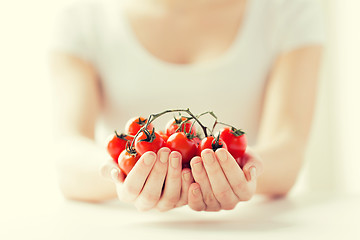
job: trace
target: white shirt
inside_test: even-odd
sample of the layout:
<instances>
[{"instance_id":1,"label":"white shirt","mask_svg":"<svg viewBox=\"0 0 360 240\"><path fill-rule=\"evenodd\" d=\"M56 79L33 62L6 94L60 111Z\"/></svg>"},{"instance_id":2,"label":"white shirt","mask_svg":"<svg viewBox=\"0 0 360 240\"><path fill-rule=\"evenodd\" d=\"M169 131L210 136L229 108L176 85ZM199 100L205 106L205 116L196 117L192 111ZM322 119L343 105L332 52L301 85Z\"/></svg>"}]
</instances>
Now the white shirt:
<instances>
[{"instance_id":1,"label":"white shirt","mask_svg":"<svg viewBox=\"0 0 360 240\"><path fill-rule=\"evenodd\" d=\"M102 1L86 2L70 6L60 16L53 48L65 51L92 62L100 74L105 101L105 108L98 133L99 140L112 133L114 129L122 131L128 118L140 115L146 117L151 113L157 113L166 109L181 108L189 108L196 114L209 110L214 111L220 120L246 131L249 144L255 143L260 121L264 93L267 77L276 57L280 54L306 45L323 43L324 39L324 32L321 6L317 0L249 0L245 12L244 21L233 43L219 58L198 64L175 64L166 62L155 57L143 47L136 37L122 12L121 1ZM162 117L154 126L161 130L172 115ZM205 118L205 123L211 125L211 118Z\"/></svg>"}]
</instances>

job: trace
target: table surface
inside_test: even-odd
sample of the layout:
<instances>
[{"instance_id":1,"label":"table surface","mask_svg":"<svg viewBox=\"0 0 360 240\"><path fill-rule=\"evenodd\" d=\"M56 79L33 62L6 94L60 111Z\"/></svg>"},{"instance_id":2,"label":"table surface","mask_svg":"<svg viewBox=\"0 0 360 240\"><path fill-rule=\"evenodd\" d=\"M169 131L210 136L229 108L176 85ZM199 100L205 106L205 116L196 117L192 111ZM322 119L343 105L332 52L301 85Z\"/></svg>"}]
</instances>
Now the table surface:
<instances>
[{"instance_id":1,"label":"table surface","mask_svg":"<svg viewBox=\"0 0 360 240\"><path fill-rule=\"evenodd\" d=\"M45 200L26 203L5 209L0 218L1 226L0 239L125 239L179 239L222 239L226 236L237 239L360 239L360 196L353 195L339 196L324 194L298 194L283 199L273 200L257 197L246 203L240 203L233 211L223 211L212 213L191 211L188 207L185 207L164 213L153 211L143 213L136 210L131 206L115 201L102 204L95 204L63 200L60 196L52 201Z\"/></svg>"}]
</instances>

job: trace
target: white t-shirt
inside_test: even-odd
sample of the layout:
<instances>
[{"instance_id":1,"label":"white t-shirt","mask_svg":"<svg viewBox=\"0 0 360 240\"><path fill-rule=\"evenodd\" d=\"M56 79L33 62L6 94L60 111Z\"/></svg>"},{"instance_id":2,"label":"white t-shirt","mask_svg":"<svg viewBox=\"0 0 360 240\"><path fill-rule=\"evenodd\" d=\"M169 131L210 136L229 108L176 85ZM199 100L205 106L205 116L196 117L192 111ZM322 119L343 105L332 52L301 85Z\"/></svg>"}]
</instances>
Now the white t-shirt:
<instances>
[{"instance_id":1,"label":"white t-shirt","mask_svg":"<svg viewBox=\"0 0 360 240\"><path fill-rule=\"evenodd\" d=\"M210 110L214 111L221 121L246 130L249 144L255 143L260 121L261 109L267 77L276 57L280 54L309 44L321 44L324 40L324 32L321 6L317 0L248 0L243 24L230 48L218 58L205 63L193 64L175 64L166 62L152 55L139 42L122 12L121 0L86 2L73 5L63 11L60 16L55 37L54 48L71 53L92 62L100 74L105 105L101 123L99 140L112 133L114 129L122 131L127 120L132 117L140 115L146 117L151 113L157 113L166 109L181 108L190 108L195 114ZM162 118L155 126L161 129L171 117L171 115ZM204 121L210 124L210 118Z\"/></svg>"}]
</instances>

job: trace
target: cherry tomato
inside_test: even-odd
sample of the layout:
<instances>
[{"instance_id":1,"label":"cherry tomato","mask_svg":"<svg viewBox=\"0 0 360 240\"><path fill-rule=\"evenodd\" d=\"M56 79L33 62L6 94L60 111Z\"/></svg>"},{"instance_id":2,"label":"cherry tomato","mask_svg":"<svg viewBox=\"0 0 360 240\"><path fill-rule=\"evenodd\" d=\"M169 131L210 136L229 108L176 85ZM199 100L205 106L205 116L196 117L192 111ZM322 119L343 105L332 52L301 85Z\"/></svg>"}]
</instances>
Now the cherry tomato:
<instances>
[{"instance_id":1,"label":"cherry tomato","mask_svg":"<svg viewBox=\"0 0 360 240\"><path fill-rule=\"evenodd\" d=\"M236 159L241 159L243 156L246 150L247 145L247 141L245 133L243 131L233 128L226 127L220 131L220 137L226 144L228 148L229 153Z\"/></svg>"},{"instance_id":2,"label":"cherry tomato","mask_svg":"<svg viewBox=\"0 0 360 240\"><path fill-rule=\"evenodd\" d=\"M164 142L168 142L167 141L169 137L168 135L159 133L159 135L163 138Z\"/></svg>"},{"instance_id":3,"label":"cherry tomato","mask_svg":"<svg viewBox=\"0 0 360 240\"><path fill-rule=\"evenodd\" d=\"M126 175L128 175L128 174L134 166L138 160L139 160L140 156L139 154L134 155L129 153L125 150L123 150L120 155L118 161L118 165L122 172Z\"/></svg>"},{"instance_id":4,"label":"cherry tomato","mask_svg":"<svg viewBox=\"0 0 360 240\"><path fill-rule=\"evenodd\" d=\"M182 118L174 118L174 120L171 120L167 123L166 128L166 134L169 136L176 132L184 132L189 133L191 128L191 134L195 135L196 134L196 130L194 126L191 125L194 124L190 121L188 121L184 123L181 125L181 123L187 119L184 117L180 117ZM181 126L181 129L180 127Z\"/></svg>"},{"instance_id":5,"label":"cherry tomato","mask_svg":"<svg viewBox=\"0 0 360 240\"><path fill-rule=\"evenodd\" d=\"M189 139L187 135L183 132L176 132L171 135L168 139L166 145L167 143L167 147L173 151L177 151L181 153L182 157L182 160L183 164L186 163L190 162L191 159L196 155L197 151L197 146L196 142L191 139Z\"/></svg>"},{"instance_id":6,"label":"cherry tomato","mask_svg":"<svg viewBox=\"0 0 360 240\"><path fill-rule=\"evenodd\" d=\"M198 146L199 146L201 142L201 139L199 137L195 137L192 139L197 145Z\"/></svg>"},{"instance_id":7,"label":"cherry tomato","mask_svg":"<svg viewBox=\"0 0 360 240\"><path fill-rule=\"evenodd\" d=\"M135 117L131 119L126 123L125 130L125 132L130 135L136 135L141 128L147 123L147 119L142 117ZM150 123L147 128L147 129L151 130L154 128L152 123Z\"/></svg>"},{"instance_id":8,"label":"cherry tomato","mask_svg":"<svg viewBox=\"0 0 360 240\"><path fill-rule=\"evenodd\" d=\"M243 168L247 162L248 162L251 157L250 155L249 155L245 152L242 157L236 158L235 159L237 163L238 163L241 168Z\"/></svg>"},{"instance_id":9,"label":"cherry tomato","mask_svg":"<svg viewBox=\"0 0 360 240\"><path fill-rule=\"evenodd\" d=\"M147 131L147 130L140 132L136 139L135 140L135 148L137 152L141 155L148 151L152 151L156 153L161 148L165 146L165 142L163 138L153 129L152 132Z\"/></svg>"},{"instance_id":10,"label":"cherry tomato","mask_svg":"<svg viewBox=\"0 0 360 240\"><path fill-rule=\"evenodd\" d=\"M186 162L188 163L183 163L182 165L182 169L189 168L190 169L191 168L190 163L191 162Z\"/></svg>"},{"instance_id":11,"label":"cherry tomato","mask_svg":"<svg viewBox=\"0 0 360 240\"><path fill-rule=\"evenodd\" d=\"M127 142L131 143L132 139L132 137L125 134L120 134L119 136L117 132L116 131L114 135L108 143L107 148L107 150L110 155L115 162L118 163L118 158L121 152L125 149Z\"/></svg>"},{"instance_id":12,"label":"cherry tomato","mask_svg":"<svg viewBox=\"0 0 360 240\"><path fill-rule=\"evenodd\" d=\"M217 149L222 148L228 149L227 148L227 146L225 142L220 138L219 139L219 135L217 138L212 137L214 136L210 136L205 138L200 142L200 144L198 148L198 155L201 156L201 152L205 149L211 149L215 152Z\"/></svg>"}]
</instances>

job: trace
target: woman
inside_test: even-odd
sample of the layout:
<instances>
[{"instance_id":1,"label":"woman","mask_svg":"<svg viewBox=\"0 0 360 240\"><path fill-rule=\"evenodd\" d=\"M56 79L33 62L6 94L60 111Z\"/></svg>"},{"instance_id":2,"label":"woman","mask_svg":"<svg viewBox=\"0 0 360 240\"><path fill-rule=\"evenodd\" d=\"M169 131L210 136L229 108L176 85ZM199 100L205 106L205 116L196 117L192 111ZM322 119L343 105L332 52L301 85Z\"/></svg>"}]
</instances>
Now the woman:
<instances>
[{"instance_id":1,"label":"woman","mask_svg":"<svg viewBox=\"0 0 360 240\"><path fill-rule=\"evenodd\" d=\"M217 211L221 209L233 209L238 202L248 200L256 193L272 196L286 195L294 184L302 164L315 104L318 72L321 59L323 35L318 6L311 0L218 0L211 1L150 0L111 0L104 2L91 2L70 7L62 15L52 60L52 66L56 92L58 167L61 188L66 198L89 201L101 201L113 198L117 195L123 201L132 203L140 210L156 209L164 211L187 204L194 210ZM97 143L103 138L95 133L97 123L106 135L122 126L131 117L141 115L145 116L165 109L189 107L195 112L213 110L223 121L242 128L247 132L249 147L246 153L247 161L242 170L226 150L206 151L191 160L191 169L181 169L181 154L163 148L157 154L150 152L144 154L126 179L116 165L110 161L102 167L102 175L111 178L114 183L107 181L98 174L99 165L107 158L104 147Z\"/></svg>"}]
</instances>

